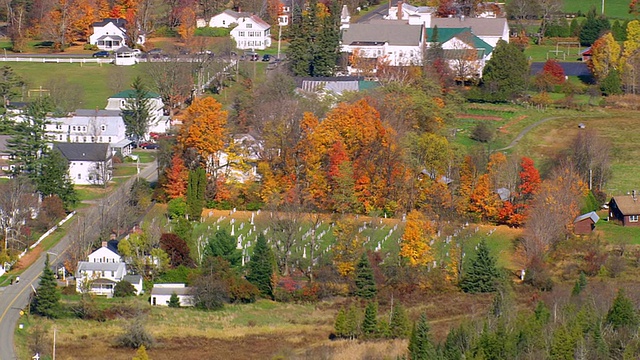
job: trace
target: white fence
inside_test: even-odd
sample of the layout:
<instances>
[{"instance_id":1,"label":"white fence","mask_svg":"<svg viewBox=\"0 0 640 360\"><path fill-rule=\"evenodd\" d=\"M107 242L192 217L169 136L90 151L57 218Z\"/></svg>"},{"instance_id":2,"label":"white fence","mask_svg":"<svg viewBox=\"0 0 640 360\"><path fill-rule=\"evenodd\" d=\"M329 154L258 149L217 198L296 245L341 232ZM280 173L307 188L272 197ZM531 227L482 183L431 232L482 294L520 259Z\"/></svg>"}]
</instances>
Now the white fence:
<instances>
[{"instance_id":1,"label":"white fence","mask_svg":"<svg viewBox=\"0 0 640 360\"><path fill-rule=\"evenodd\" d=\"M0 61L13 62L24 62L47 63L67 63L84 64L88 63L107 64L111 63L115 60L111 58L71 58L73 57L65 58L41 57L14 57L0 56Z\"/></svg>"}]
</instances>

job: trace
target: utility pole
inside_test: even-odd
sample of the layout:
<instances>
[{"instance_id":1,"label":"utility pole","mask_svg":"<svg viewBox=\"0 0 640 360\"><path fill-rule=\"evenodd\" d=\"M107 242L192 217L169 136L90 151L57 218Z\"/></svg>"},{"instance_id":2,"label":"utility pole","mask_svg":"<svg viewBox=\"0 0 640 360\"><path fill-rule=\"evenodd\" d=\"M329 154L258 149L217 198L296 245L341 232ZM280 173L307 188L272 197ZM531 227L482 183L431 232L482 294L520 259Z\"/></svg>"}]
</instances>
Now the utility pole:
<instances>
[{"instance_id":1,"label":"utility pole","mask_svg":"<svg viewBox=\"0 0 640 360\"><path fill-rule=\"evenodd\" d=\"M602 0L601 14L604 16L605 14L605 0Z\"/></svg>"},{"instance_id":2,"label":"utility pole","mask_svg":"<svg viewBox=\"0 0 640 360\"><path fill-rule=\"evenodd\" d=\"M53 341L53 360L57 359L56 358L56 332L57 330L55 326L53 329L54 330Z\"/></svg>"}]
</instances>

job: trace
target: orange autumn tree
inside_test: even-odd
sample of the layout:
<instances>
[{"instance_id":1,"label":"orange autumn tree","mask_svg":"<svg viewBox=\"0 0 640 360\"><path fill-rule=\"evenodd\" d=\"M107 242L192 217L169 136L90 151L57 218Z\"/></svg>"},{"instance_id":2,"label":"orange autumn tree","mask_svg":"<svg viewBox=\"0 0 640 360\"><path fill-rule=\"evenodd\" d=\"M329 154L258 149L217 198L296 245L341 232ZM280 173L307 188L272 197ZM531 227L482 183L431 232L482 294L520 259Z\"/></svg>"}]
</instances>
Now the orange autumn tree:
<instances>
[{"instance_id":1,"label":"orange autumn tree","mask_svg":"<svg viewBox=\"0 0 640 360\"><path fill-rule=\"evenodd\" d=\"M332 250L333 254L333 261L339 274L344 277L353 275L356 264L363 250L363 240L359 235L357 228L358 226L354 219L343 219L336 222L333 232L336 240Z\"/></svg>"},{"instance_id":2,"label":"orange autumn tree","mask_svg":"<svg viewBox=\"0 0 640 360\"><path fill-rule=\"evenodd\" d=\"M477 215L483 222L495 220L500 210L501 204L498 196L491 181L489 174L484 174L479 177L475 186L470 196L469 210Z\"/></svg>"},{"instance_id":3,"label":"orange autumn tree","mask_svg":"<svg viewBox=\"0 0 640 360\"><path fill-rule=\"evenodd\" d=\"M412 210L407 216L406 226L403 234L401 240L400 256L406 258L411 266L426 265L430 264L434 259L433 252L430 243L434 233L433 229L422 213L416 210Z\"/></svg>"},{"instance_id":4,"label":"orange autumn tree","mask_svg":"<svg viewBox=\"0 0 640 360\"><path fill-rule=\"evenodd\" d=\"M222 109L222 105L213 98L209 97L203 98L196 98L186 110L182 118L183 123L178 138L178 142L184 149L193 148L199 156L203 167L209 175L215 175L218 157L218 152L223 149L225 141L227 119L228 113Z\"/></svg>"},{"instance_id":5,"label":"orange autumn tree","mask_svg":"<svg viewBox=\"0 0 640 360\"><path fill-rule=\"evenodd\" d=\"M166 181L164 185L164 189L169 199L173 199L185 196L187 187L188 177L188 171L180 154L176 152L173 157L171 162L171 166L167 168L165 173Z\"/></svg>"}]
</instances>

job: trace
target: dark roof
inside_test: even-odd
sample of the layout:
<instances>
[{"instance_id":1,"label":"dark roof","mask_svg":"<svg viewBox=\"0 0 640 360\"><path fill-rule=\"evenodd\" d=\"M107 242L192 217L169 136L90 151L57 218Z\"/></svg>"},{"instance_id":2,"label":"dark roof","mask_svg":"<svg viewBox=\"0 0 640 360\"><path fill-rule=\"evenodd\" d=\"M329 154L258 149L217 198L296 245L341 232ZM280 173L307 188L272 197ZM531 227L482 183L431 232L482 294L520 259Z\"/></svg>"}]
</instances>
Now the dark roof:
<instances>
[{"instance_id":1,"label":"dark roof","mask_svg":"<svg viewBox=\"0 0 640 360\"><path fill-rule=\"evenodd\" d=\"M590 219L592 220L594 224L598 222L600 218L599 217L596 213L596 212L593 211L579 216L574 220L574 224L575 223L582 221L586 219Z\"/></svg>"},{"instance_id":2,"label":"dark roof","mask_svg":"<svg viewBox=\"0 0 640 360\"><path fill-rule=\"evenodd\" d=\"M591 77L592 75L586 63L582 62L558 62L563 69L566 76L578 76ZM545 62L532 62L530 69L530 73L534 75L542 72Z\"/></svg>"},{"instance_id":3,"label":"dark roof","mask_svg":"<svg viewBox=\"0 0 640 360\"><path fill-rule=\"evenodd\" d=\"M142 280L142 276L140 275L125 275L122 280L126 281L132 284L139 284Z\"/></svg>"},{"instance_id":4,"label":"dark roof","mask_svg":"<svg viewBox=\"0 0 640 360\"><path fill-rule=\"evenodd\" d=\"M3 153L9 153L8 145L8 141L11 137L11 135L0 135L0 154Z\"/></svg>"},{"instance_id":5,"label":"dark roof","mask_svg":"<svg viewBox=\"0 0 640 360\"><path fill-rule=\"evenodd\" d=\"M135 91L131 89L127 90L125 90L111 96L109 97L112 98L122 98L124 99L131 98L135 97ZM160 95L154 92L148 91L146 93L146 98L160 98Z\"/></svg>"},{"instance_id":6,"label":"dark roof","mask_svg":"<svg viewBox=\"0 0 640 360\"><path fill-rule=\"evenodd\" d=\"M120 19L106 18L101 21L95 22L91 25L94 27L102 27L108 24L109 23L113 23L117 26L123 28L126 24L126 20L124 19Z\"/></svg>"},{"instance_id":7,"label":"dark roof","mask_svg":"<svg viewBox=\"0 0 640 360\"><path fill-rule=\"evenodd\" d=\"M110 157L109 144L103 143L55 143L54 148L59 150L68 161L105 161Z\"/></svg>"},{"instance_id":8,"label":"dark roof","mask_svg":"<svg viewBox=\"0 0 640 360\"><path fill-rule=\"evenodd\" d=\"M634 197L630 195L626 195L624 196L616 196L612 198L611 202L615 202L616 207L618 208L623 215L640 215L640 201L638 201L638 197Z\"/></svg>"}]
</instances>

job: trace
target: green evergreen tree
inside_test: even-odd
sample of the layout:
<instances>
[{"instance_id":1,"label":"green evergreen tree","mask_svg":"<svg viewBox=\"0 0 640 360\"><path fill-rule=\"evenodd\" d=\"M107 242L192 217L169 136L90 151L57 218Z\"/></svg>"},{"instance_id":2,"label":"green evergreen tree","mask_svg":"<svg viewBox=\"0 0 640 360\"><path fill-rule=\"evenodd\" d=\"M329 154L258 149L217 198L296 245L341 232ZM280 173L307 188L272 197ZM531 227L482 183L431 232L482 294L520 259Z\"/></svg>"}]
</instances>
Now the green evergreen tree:
<instances>
[{"instance_id":1,"label":"green evergreen tree","mask_svg":"<svg viewBox=\"0 0 640 360\"><path fill-rule=\"evenodd\" d=\"M526 57L522 51L514 44L500 40L494 50L491 58L487 63L483 71L483 87L485 91L489 93L491 98L497 100L506 100L515 96L518 96L524 92L529 72L529 65Z\"/></svg>"},{"instance_id":2,"label":"green evergreen tree","mask_svg":"<svg viewBox=\"0 0 640 360\"><path fill-rule=\"evenodd\" d=\"M496 266L496 260L491 256L485 240L483 239L478 245L476 257L472 260L468 269L463 276L460 286L463 291L473 293L479 293L492 292L496 290L496 282L499 276L498 270Z\"/></svg>"},{"instance_id":3,"label":"green evergreen tree","mask_svg":"<svg viewBox=\"0 0 640 360\"><path fill-rule=\"evenodd\" d=\"M393 338L407 338L410 332L410 327L408 317L406 312L403 306L398 303L393 306L392 311L390 323L390 336Z\"/></svg>"},{"instance_id":4,"label":"green evergreen tree","mask_svg":"<svg viewBox=\"0 0 640 360\"><path fill-rule=\"evenodd\" d=\"M273 298L273 286L272 279L275 267L275 258L272 250L269 246L263 234L261 232L258 236L257 241L248 265L249 270L246 279L253 284L259 289L263 296Z\"/></svg>"},{"instance_id":5,"label":"green evergreen tree","mask_svg":"<svg viewBox=\"0 0 640 360\"><path fill-rule=\"evenodd\" d=\"M612 305L607 314L606 322L616 328L626 327L633 328L637 328L640 322L633 303L626 296L623 288L619 289L616 297L614 300Z\"/></svg>"},{"instance_id":6,"label":"green evergreen tree","mask_svg":"<svg viewBox=\"0 0 640 360\"><path fill-rule=\"evenodd\" d=\"M187 205L187 212L188 218L192 221L200 221L201 216L205 201L206 181L206 173L204 169L199 166L196 170L188 172L187 197L186 201Z\"/></svg>"},{"instance_id":7,"label":"green evergreen tree","mask_svg":"<svg viewBox=\"0 0 640 360\"><path fill-rule=\"evenodd\" d=\"M140 76L136 76L131 86L133 90L125 101L125 104L122 113L123 120L126 128L126 135L132 138L137 142L140 142L148 132L149 126L152 120L151 95L144 85Z\"/></svg>"},{"instance_id":8,"label":"green evergreen tree","mask_svg":"<svg viewBox=\"0 0 640 360\"><path fill-rule=\"evenodd\" d=\"M572 294L573 296L577 296L585 289L587 285L587 281L586 276L584 272L581 272L579 277L576 281L574 286L572 290Z\"/></svg>"},{"instance_id":9,"label":"green evergreen tree","mask_svg":"<svg viewBox=\"0 0 640 360\"><path fill-rule=\"evenodd\" d=\"M408 348L409 352L409 356L411 360L431 360L436 358L437 354L435 347L430 338L430 328L427 319L426 314L422 313L417 323L414 324L410 339Z\"/></svg>"},{"instance_id":10,"label":"green evergreen tree","mask_svg":"<svg viewBox=\"0 0 640 360\"><path fill-rule=\"evenodd\" d=\"M37 191L44 197L56 195L63 201L66 211L77 202L78 198L72 181L69 176L69 163L57 149L51 151L45 151L42 161L41 174L35 180Z\"/></svg>"},{"instance_id":11,"label":"green evergreen tree","mask_svg":"<svg viewBox=\"0 0 640 360\"><path fill-rule=\"evenodd\" d=\"M388 321L384 319L380 319L378 322L377 330L376 331L377 337L385 339L390 337L390 326Z\"/></svg>"},{"instance_id":12,"label":"green evergreen tree","mask_svg":"<svg viewBox=\"0 0 640 360\"><path fill-rule=\"evenodd\" d=\"M60 308L60 304L59 303L61 295L57 287L57 283L54 272L50 269L49 256L47 253L46 257L43 272L40 278L39 286L35 295L33 298L32 308L36 314L50 318L54 318L58 316Z\"/></svg>"},{"instance_id":13,"label":"green evergreen tree","mask_svg":"<svg viewBox=\"0 0 640 360\"><path fill-rule=\"evenodd\" d=\"M622 83L620 74L617 69L611 69L608 73L606 77L602 80L600 84L600 88L602 92L605 96L622 94Z\"/></svg>"},{"instance_id":14,"label":"green evergreen tree","mask_svg":"<svg viewBox=\"0 0 640 360\"><path fill-rule=\"evenodd\" d=\"M16 134L6 143L9 149L12 157L12 162L15 166L14 173L17 174L25 173L33 180L37 179L42 173L41 162L42 155L47 151L49 139L46 137L45 126L51 122L47 118L47 114L52 108L51 100L47 97L37 99L28 105L23 121L16 124Z\"/></svg>"},{"instance_id":15,"label":"green evergreen tree","mask_svg":"<svg viewBox=\"0 0 640 360\"><path fill-rule=\"evenodd\" d=\"M2 66L0 69L0 95L2 102L3 114L7 112L7 106L12 99L22 94L22 88L25 84L24 80L9 66Z\"/></svg>"},{"instance_id":16,"label":"green evergreen tree","mask_svg":"<svg viewBox=\"0 0 640 360\"><path fill-rule=\"evenodd\" d=\"M543 301L538 301L538 302L534 311L534 316L537 322L541 324L547 324L550 318L550 312Z\"/></svg>"},{"instance_id":17,"label":"green evergreen tree","mask_svg":"<svg viewBox=\"0 0 640 360\"><path fill-rule=\"evenodd\" d=\"M174 292L173 292L170 297L168 304L168 307L173 308L179 308L180 306L180 301L178 295Z\"/></svg>"},{"instance_id":18,"label":"green evergreen tree","mask_svg":"<svg viewBox=\"0 0 640 360\"><path fill-rule=\"evenodd\" d=\"M378 325L377 318L378 307L376 302L369 302L366 307L362 324L361 328L362 332L365 337L370 338L375 337L378 329Z\"/></svg>"},{"instance_id":19,"label":"green evergreen tree","mask_svg":"<svg viewBox=\"0 0 640 360\"><path fill-rule=\"evenodd\" d=\"M351 305L346 315L345 328L345 337L350 339L354 339L358 337L359 333L359 325L360 323L359 318L360 316L358 308L353 305Z\"/></svg>"},{"instance_id":20,"label":"green evergreen tree","mask_svg":"<svg viewBox=\"0 0 640 360\"><path fill-rule=\"evenodd\" d=\"M579 35L579 39L582 46L591 46L605 31L610 29L610 24L608 20L604 17L596 15L596 11L595 7L592 7L587 14L587 18L583 23Z\"/></svg>"},{"instance_id":21,"label":"green evergreen tree","mask_svg":"<svg viewBox=\"0 0 640 360\"><path fill-rule=\"evenodd\" d=\"M223 258L229 262L233 268L241 265L242 253L240 249L237 249L236 240L225 230L223 229L215 232L212 238L210 238L204 249L205 256L218 256Z\"/></svg>"},{"instance_id":22,"label":"green evergreen tree","mask_svg":"<svg viewBox=\"0 0 640 360\"><path fill-rule=\"evenodd\" d=\"M347 330L346 317L346 313L344 309L345 308L340 308L336 317L334 325L334 331L336 336L342 338L346 337L348 332Z\"/></svg>"},{"instance_id":23,"label":"green evergreen tree","mask_svg":"<svg viewBox=\"0 0 640 360\"><path fill-rule=\"evenodd\" d=\"M551 344L550 353L550 359L555 360L574 360L574 352L576 345L577 340L565 326L561 326L553 332L553 336Z\"/></svg>"},{"instance_id":24,"label":"green evergreen tree","mask_svg":"<svg viewBox=\"0 0 640 360\"><path fill-rule=\"evenodd\" d=\"M190 242L192 237L193 231L193 224L183 217L180 217L175 220L174 233L182 239L188 243Z\"/></svg>"},{"instance_id":25,"label":"green evergreen tree","mask_svg":"<svg viewBox=\"0 0 640 360\"><path fill-rule=\"evenodd\" d=\"M615 20L612 25L611 27L611 31L613 36L616 41L625 41L626 39L626 30L627 29L622 26L622 22L618 20Z\"/></svg>"},{"instance_id":26,"label":"green evergreen tree","mask_svg":"<svg viewBox=\"0 0 640 360\"><path fill-rule=\"evenodd\" d=\"M571 21L570 26L570 36L575 37L579 36L580 31L581 29L581 25L578 19L579 18L575 18Z\"/></svg>"},{"instance_id":27,"label":"green evergreen tree","mask_svg":"<svg viewBox=\"0 0 640 360\"><path fill-rule=\"evenodd\" d=\"M376 285L374 275L366 251L362 255L359 261L356 266L355 273L355 280L356 288L355 295L362 298L367 299L373 299L376 295Z\"/></svg>"}]
</instances>

